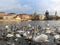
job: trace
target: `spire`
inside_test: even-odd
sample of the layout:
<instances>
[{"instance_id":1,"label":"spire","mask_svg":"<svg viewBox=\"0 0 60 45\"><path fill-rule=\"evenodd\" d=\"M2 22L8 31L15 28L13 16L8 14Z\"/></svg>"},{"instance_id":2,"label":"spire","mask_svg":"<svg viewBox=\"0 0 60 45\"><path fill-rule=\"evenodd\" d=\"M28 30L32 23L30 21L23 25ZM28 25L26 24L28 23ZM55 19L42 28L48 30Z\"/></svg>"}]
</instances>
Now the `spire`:
<instances>
[{"instance_id":1,"label":"spire","mask_svg":"<svg viewBox=\"0 0 60 45\"><path fill-rule=\"evenodd\" d=\"M46 9L45 15L49 15L48 9L47 11Z\"/></svg>"},{"instance_id":2,"label":"spire","mask_svg":"<svg viewBox=\"0 0 60 45\"><path fill-rule=\"evenodd\" d=\"M57 15L57 11L55 11L55 17Z\"/></svg>"},{"instance_id":3,"label":"spire","mask_svg":"<svg viewBox=\"0 0 60 45\"><path fill-rule=\"evenodd\" d=\"M35 11L34 14L35 15L38 13Z\"/></svg>"},{"instance_id":4,"label":"spire","mask_svg":"<svg viewBox=\"0 0 60 45\"><path fill-rule=\"evenodd\" d=\"M49 14L48 10L46 10L45 14L47 21L49 18Z\"/></svg>"}]
</instances>

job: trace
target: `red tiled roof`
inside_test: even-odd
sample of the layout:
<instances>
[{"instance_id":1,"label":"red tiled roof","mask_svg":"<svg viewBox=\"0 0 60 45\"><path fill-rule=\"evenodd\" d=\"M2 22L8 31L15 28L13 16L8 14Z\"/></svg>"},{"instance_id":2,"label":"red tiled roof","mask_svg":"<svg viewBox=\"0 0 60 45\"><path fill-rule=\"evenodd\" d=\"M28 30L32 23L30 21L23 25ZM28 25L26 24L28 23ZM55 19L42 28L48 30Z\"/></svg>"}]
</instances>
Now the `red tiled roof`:
<instances>
[{"instance_id":1,"label":"red tiled roof","mask_svg":"<svg viewBox=\"0 0 60 45\"><path fill-rule=\"evenodd\" d=\"M3 15L6 16L13 16L11 15Z\"/></svg>"},{"instance_id":2,"label":"red tiled roof","mask_svg":"<svg viewBox=\"0 0 60 45\"><path fill-rule=\"evenodd\" d=\"M18 16L22 19L23 18L31 15L27 14L18 14L18 15L13 18L16 18Z\"/></svg>"},{"instance_id":3,"label":"red tiled roof","mask_svg":"<svg viewBox=\"0 0 60 45\"><path fill-rule=\"evenodd\" d=\"M3 15L6 16L13 16L13 14L5 14L7 15Z\"/></svg>"},{"instance_id":4,"label":"red tiled roof","mask_svg":"<svg viewBox=\"0 0 60 45\"><path fill-rule=\"evenodd\" d=\"M21 19L24 15L26 17L27 16L31 16L28 14L18 14L19 17L20 15Z\"/></svg>"},{"instance_id":5,"label":"red tiled roof","mask_svg":"<svg viewBox=\"0 0 60 45\"><path fill-rule=\"evenodd\" d=\"M1 13L6 13L4 12L0 12Z\"/></svg>"}]
</instances>

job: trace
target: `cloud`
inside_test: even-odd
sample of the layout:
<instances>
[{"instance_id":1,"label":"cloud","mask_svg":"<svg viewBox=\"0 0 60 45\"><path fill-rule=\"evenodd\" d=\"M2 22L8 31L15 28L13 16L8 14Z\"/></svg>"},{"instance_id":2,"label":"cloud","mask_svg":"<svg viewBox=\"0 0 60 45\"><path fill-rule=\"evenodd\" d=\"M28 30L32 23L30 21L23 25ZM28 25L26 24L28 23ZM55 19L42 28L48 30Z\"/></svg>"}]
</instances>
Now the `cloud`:
<instances>
[{"instance_id":1,"label":"cloud","mask_svg":"<svg viewBox=\"0 0 60 45\"><path fill-rule=\"evenodd\" d=\"M39 12L43 13L47 10L49 10L50 14L54 14L55 11L59 12L57 13L60 14L60 0L41 0L37 2L36 1L36 5L37 9L36 7L37 11L41 11Z\"/></svg>"},{"instance_id":2,"label":"cloud","mask_svg":"<svg viewBox=\"0 0 60 45\"><path fill-rule=\"evenodd\" d=\"M31 6L27 5L29 4L24 4L24 5L20 3L20 0L0 0L0 11L8 12L9 13L10 12L19 13L25 11L23 12L31 10L32 9ZM20 11L21 12L19 12L19 11Z\"/></svg>"},{"instance_id":3,"label":"cloud","mask_svg":"<svg viewBox=\"0 0 60 45\"><path fill-rule=\"evenodd\" d=\"M50 0L55 3L59 3L60 1L60 0Z\"/></svg>"},{"instance_id":4,"label":"cloud","mask_svg":"<svg viewBox=\"0 0 60 45\"><path fill-rule=\"evenodd\" d=\"M42 13L43 14L46 10L50 10L48 11L51 12L52 15L54 13L52 12L58 11L56 12L60 13L60 0L31 0L33 1L29 0L0 0L0 11L8 12L9 14L9 12L20 13L26 13L24 12L28 13L32 13L36 10L38 13Z\"/></svg>"},{"instance_id":5,"label":"cloud","mask_svg":"<svg viewBox=\"0 0 60 45\"><path fill-rule=\"evenodd\" d=\"M59 16L60 12L60 0L51 0L52 4L49 5L51 5L48 9L51 11L57 11Z\"/></svg>"},{"instance_id":6,"label":"cloud","mask_svg":"<svg viewBox=\"0 0 60 45\"><path fill-rule=\"evenodd\" d=\"M10 12L20 13L20 12L24 13L29 11L33 9L29 6L27 5L20 5L19 3L19 5L12 7L8 10L8 14Z\"/></svg>"}]
</instances>

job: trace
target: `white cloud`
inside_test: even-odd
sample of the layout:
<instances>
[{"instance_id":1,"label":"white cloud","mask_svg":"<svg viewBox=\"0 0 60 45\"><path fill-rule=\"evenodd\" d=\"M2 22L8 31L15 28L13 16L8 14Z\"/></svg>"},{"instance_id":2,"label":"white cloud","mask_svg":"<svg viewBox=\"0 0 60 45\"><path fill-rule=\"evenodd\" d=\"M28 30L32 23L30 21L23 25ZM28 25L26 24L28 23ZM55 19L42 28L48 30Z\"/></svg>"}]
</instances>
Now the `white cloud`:
<instances>
[{"instance_id":1,"label":"white cloud","mask_svg":"<svg viewBox=\"0 0 60 45\"><path fill-rule=\"evenodd\" d=\"M21 12L28 12L29 11L31 12L33 10L33 8L36 9L36 10L44 13L45 10L48 9L51 12L52 11L53 12L53 11L58 11L58 13L60 13L60 0L32 0L32 1L31 0L27 0L27 2L32 2L33 4L30 3L29 4L24 4L23 6L20 2L21 0L0 0L0 11L5 11L5 12L20 12L21 11ZM34 5L31 7L31 5ZM30 5L29 5L30 4Z\"/></svg>"},{"instance_id":2,"label":"white cloud","mask_svg":"<svg viewBox=\"0 0 60 45\"><path fill-rule=\"evenodd\" d=\"M24 13L25 12L33 9L29 6L27 5L16 5L18 6L11 7L9 10L9 12L15 12L16 13L20 11Z\"/></svg>"},{"instance_id":3,"label":"white cloud","mask_svg":"<svg viewBox=\"0 0 60 45\"><path fill-rule=\"evenodd\" d=\"M51 0L51 1L57 3L55 2L60 2L60 0Z\"/></svg>"},{"instance_id":4,"label":"white cloud","mask_svg":"<svg viewBox=\"0 0 60 45\"><path fill-rule=\"evenodd\" d=\"M0 0L0 11L11 12L16 12L23 11L27 11L32 9L31 6L27 5L29 4L23 5L22 5L18 2L21 0Z\"/></svg>"},{"instance_id":5,"label":"white cloud","mask_svg":"<svg viewBox=\"0 0 60 45\"><path fill-rule=\"evenodd\" d=\"M49 0L53 3L51 4L52 3L48 4L52 6L50 8L54 10L60 10L60 0Z\"/></svg>"},{"instance_id":6,"label":"white cloud","mask_svg":"<svg viewBox=\"0 0 60 45\"><path fill-rule=\"evenodd\" d=\"M52 13L49 14L53 13L54 14L53 12L57 11L59 15L60 13L60 0L41 0L43 1L39 1L37 4L37 5L39 8L40 9L45 11L46 10L50 10L48 11Z\"/></svg>"},{"instance_id":7,"label":"white cloud","mask_svg":"<svg viewBox=\"0 0 60 45\"><path fill-rule=\"evenodd\" d=\"M50 11L57 11L59 16L60 12L60 0L52 0L50 1L54 3L48 5L52 5L48 8Z\"/></svg>"}]
</instances>

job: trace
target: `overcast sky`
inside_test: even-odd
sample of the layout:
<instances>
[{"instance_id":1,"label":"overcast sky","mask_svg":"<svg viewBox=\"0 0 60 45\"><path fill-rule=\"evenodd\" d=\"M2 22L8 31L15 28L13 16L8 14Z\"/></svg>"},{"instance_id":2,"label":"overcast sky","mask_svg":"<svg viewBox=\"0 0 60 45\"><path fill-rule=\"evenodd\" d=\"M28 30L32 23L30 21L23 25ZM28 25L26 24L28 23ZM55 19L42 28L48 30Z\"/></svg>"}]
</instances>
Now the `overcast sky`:
<instances>
[{"instance_id":1,"label":"overcast sky","mask_svg":"<svg viewBox=\"0 0 60 45\"><path fill-rule=\"evenodd\" d=\"M35 12L36 10L37 13L44 14L44 13L47 9L50 13L50 14L54 14L55 11L59 12L57 13L60 14L60 0L0 0L0 12L3 11L3 12L14 13L27 13L31 14Z\"/></svg>"}]
</instances>

